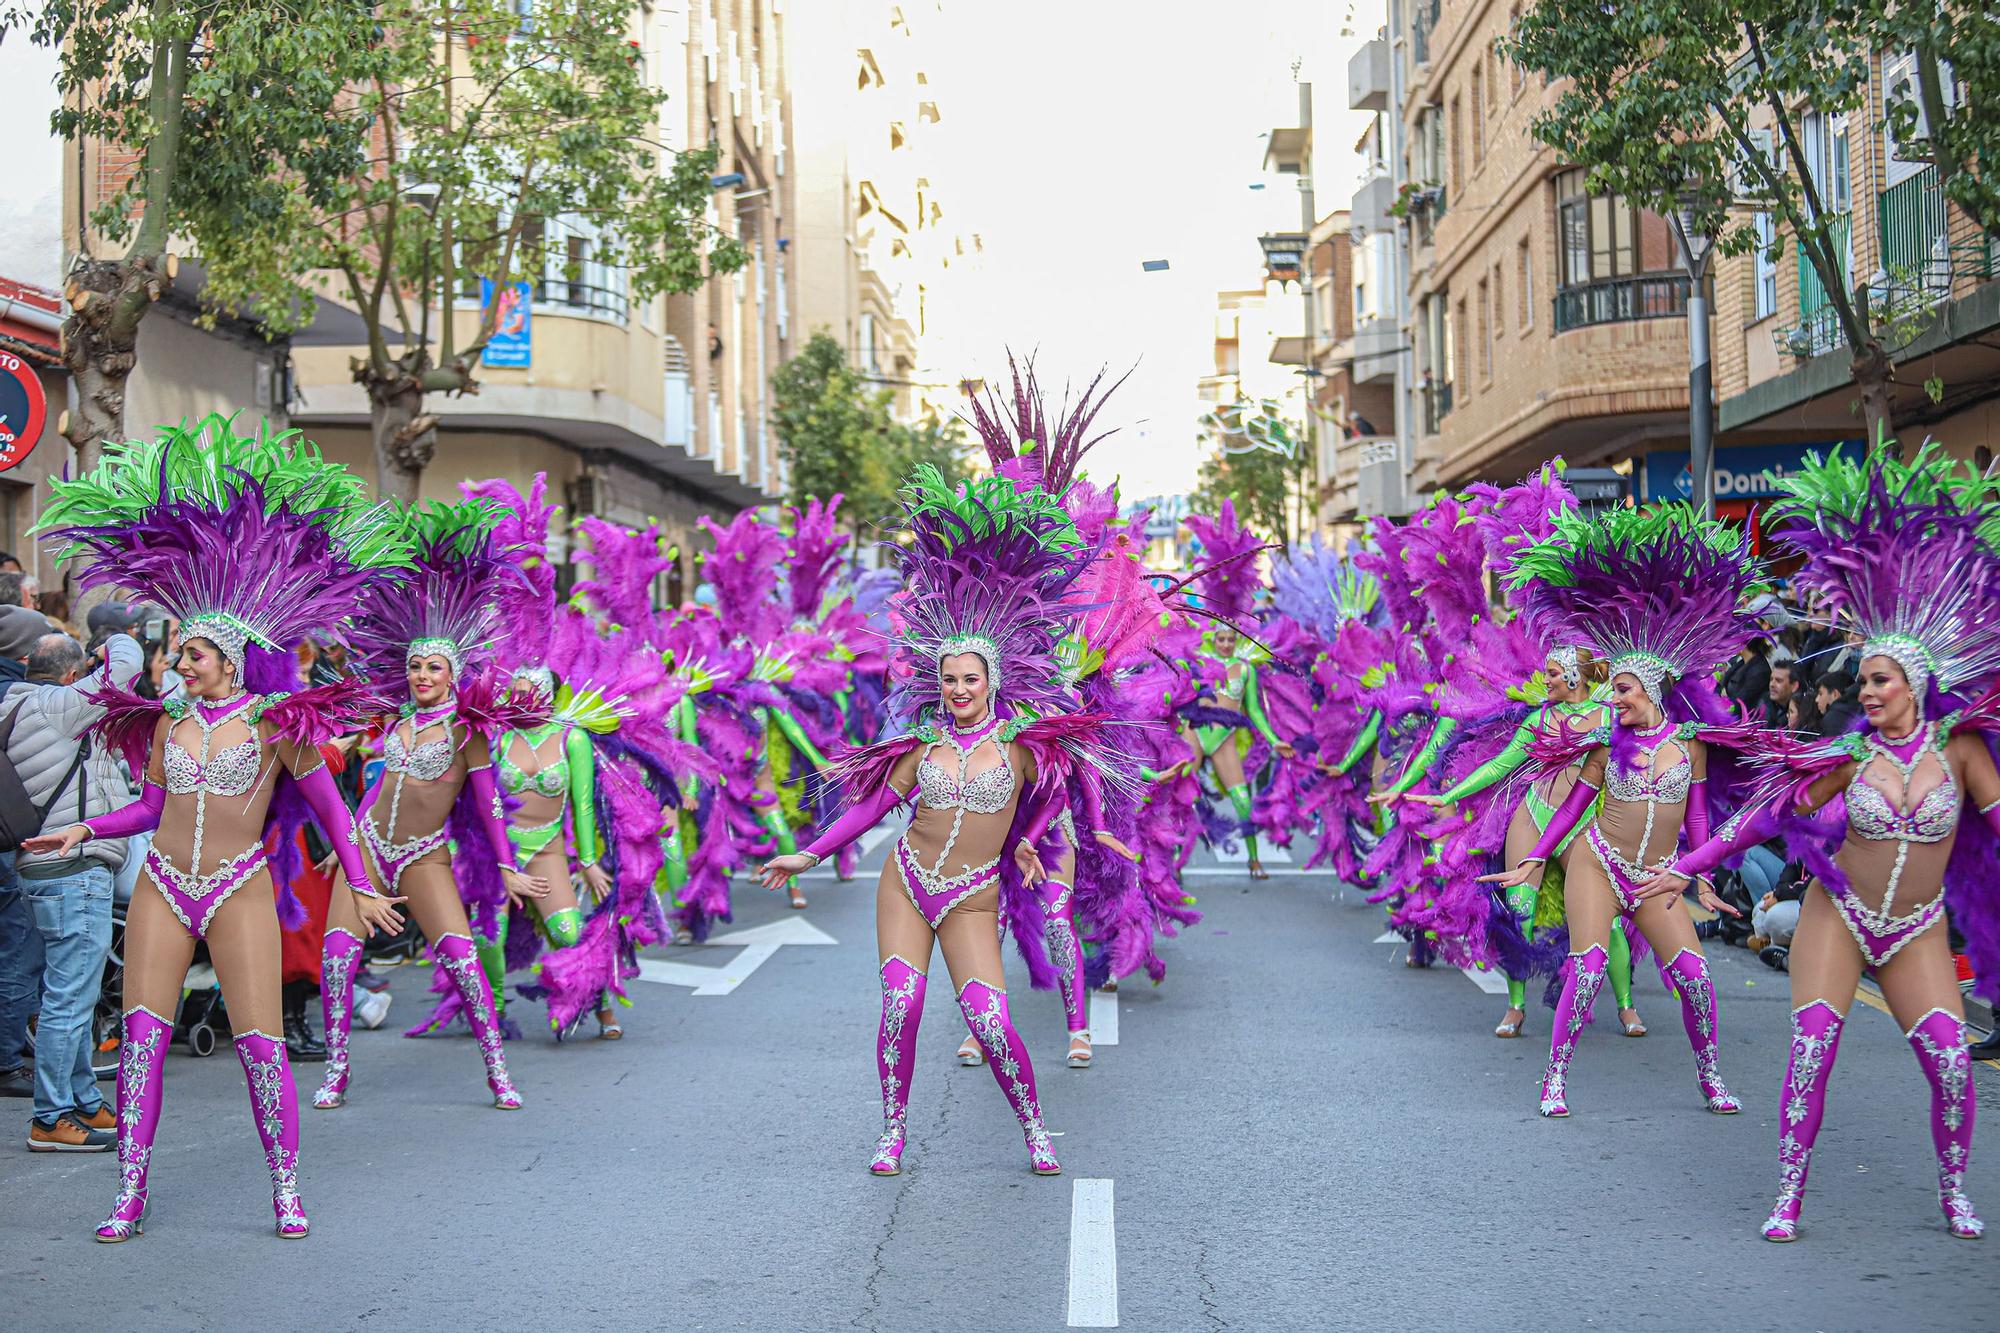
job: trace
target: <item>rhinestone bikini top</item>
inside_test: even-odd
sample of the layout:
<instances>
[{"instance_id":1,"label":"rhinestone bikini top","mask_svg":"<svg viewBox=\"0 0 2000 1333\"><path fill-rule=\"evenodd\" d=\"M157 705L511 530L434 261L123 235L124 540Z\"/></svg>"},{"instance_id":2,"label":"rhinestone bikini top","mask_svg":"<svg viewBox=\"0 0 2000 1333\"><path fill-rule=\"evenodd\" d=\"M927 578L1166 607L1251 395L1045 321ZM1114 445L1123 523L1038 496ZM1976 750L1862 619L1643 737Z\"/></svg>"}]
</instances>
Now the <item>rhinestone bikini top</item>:
<instances>
[{"instance_id":1,"label":"rhinestone bikini top","mask_svg":"<svg viewBox=\"0 0 2000 1333\"><path fill-rule=\"evenodd\" d=\"M562 797L567 790L569 777L566 750L559 749L556 757L532 774L518 767L508 755L512 740L510 736L503 739L494 752L502 785L509 794L518 795L533 792L552 799ZM540 742L533 742L530 734L522 733L522 740L530 742L530 752L537 752Z\"/></svg>"},{"instance_id":2,"label":"rhinestone bikini top","mask_svg":"<svg viewBox=\"0 0 2000 1333\"><path fill-rule=\"evenodd\" d=\"M933 809L962 807L971 813L985 815L996 814L1004 810L1015 792L1012 766L1005 762L974 775L961 787L950 771L926 757L919 765L917 775L920 804Z\"/></svg>"},{"instance_id":3,"label":"rhinestone bikini top","mask_svg":"<svg viewBox=\"0 0 2000 1333\"><path fill-rule=\"evenodd\" d=\"M1607 791L1612 798L1623 801L1673 804L1687 800L1692 776L1692 765L1684 754L1678 761L1656 777L1649 770L1631 774L1622 773L1616 762L1609 764Z\"/></svg>"},{"instance_id":4,"label":"rhinestone bikini top","mask_svg":"<svg viewBox=\"0 0 2000 1333\"><path fill-rule=\"evenodd\" d=\"M414 749L406 748L399 728L390 731L384 742L384 764L387 772L403 774L422 782L438 781L450 769L456 752L456 741L449 736L417 745Z\"/></svg>"},{"instance_id":5,"label":"rhinestone bikini top","mask_svg":"<svg viewBox=\"0 0 2000 1333\"><path fill-rule=\"evenodd\" d=\"M176 742L169 740L161 757L167 792L177 795L191 794L204 787L213 794L228 797L242 796L255 786L261 769L261 743L253 736L212 756L206 765Z\"/></svg>"},{"instance_id":6,"label":"rhinestone bikini top","mask_svg":"<svg viewBox=\"0 0 2000 1333\"><path fill-rule=\"evenodd\" d=\"M1948 772L1943 781L1923 797L1914 810L1906 815L1896 808L1885 793L1864 779L1857 779L1848 786L1848 814L1853 833L1870 841L1899 840L1927 843L1940 842L1952 834L1958 825L1961 796Z\"/></svg>"}]
</instances>

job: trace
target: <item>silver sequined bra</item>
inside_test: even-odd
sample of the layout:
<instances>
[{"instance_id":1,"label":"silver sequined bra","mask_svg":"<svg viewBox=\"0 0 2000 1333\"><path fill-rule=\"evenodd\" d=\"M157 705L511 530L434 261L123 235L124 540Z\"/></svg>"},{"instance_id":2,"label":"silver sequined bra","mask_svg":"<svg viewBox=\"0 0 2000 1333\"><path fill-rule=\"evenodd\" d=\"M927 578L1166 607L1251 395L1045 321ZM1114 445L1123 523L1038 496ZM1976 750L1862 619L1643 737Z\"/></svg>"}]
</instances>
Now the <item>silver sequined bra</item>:
<instances>
[{"instance_id":1,"label":"silver sequined bra","mask_svg":"<svg viewBox=\"0 0 2000 1333\"><path fill-rule=\"evenodd\" d=\"M1622 801L1673 804L1687 800L1692 778L1692 764L1685 756L1655 778L1649 771L1628 776L1615 761L1609 764L1607 791L1610 797Z\"/></svg>"},{"instance_id":2,"label":"silver sequined bra","mask_svg":"<svg viewBox=\"0 0 2000 1333\"><path fill-rule=\"evenodd\" d=\"M191 794L204 787L213 794L228 797L242 796L256 785L261 770L262 746L254 736L213 756L206 765L176 742L169 740L161 757L167 792L176 795Z\"/></svg>"},{"instance_id":3,"label":"silver sequined bra","mask_svg":"<svg viewBox=\"0 0 2000 1333\"><path fill-rule=\"evenodd\" d=\"M1012 766L1005 762L972 776L961 787L952 773L927 757L919 764L917 774L920 804L928 808L941 810L958 808L973 814L989 815L1001 813L1015 794Z\"/></svg>"},{"instance_id":4,"label":"silver sequined bra","mask_svg":"<svg viewBox=\"0 0 2000 1333\"><path fill-rule=\"evenodd\" d=\"M1884 792L1865 780L1857 779L1848 787L1848 811L1850 824L1857 837L1875 841L1902 840L1928 844L1942 841L1954 832L1958 824L1962 797L1948 773L1940 785L1925 795L1914 810L1906 815L1893 806Z\"/></svg>"},{"instance_id":5,"label":"silver sequined bra","mask_svg":"<svg viewBox=\"0 0 2000 1333\"><path fill-rule=\"evenodd\" d=\"M403 774L422 782L436 782L451 768L457 748L450 736L418 745L413 749L407 749L401 737L400 728L390 732L384 743L384 769L391 773Z\"/></svg>"}]
</instances>

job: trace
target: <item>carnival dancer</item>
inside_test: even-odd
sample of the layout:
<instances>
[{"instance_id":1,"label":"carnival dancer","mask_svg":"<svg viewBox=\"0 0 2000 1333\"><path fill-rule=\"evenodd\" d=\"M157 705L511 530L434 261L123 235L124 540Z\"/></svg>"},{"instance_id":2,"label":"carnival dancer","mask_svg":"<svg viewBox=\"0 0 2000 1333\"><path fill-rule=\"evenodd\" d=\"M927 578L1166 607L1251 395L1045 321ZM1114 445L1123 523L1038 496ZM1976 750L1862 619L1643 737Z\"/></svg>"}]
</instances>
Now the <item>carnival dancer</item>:
<instances>
[{"instance_id":1,"label":"carnival dancer","mask_svg":"<svg viewBox=\"0 0 2000 1333\"><path fill-rule=\"evenodd\" d=\"M1618 508L1593 519L1571 510L1555 517L1555 538L1525 548L1511 561L1509 582L1523 590L1530 630L1547 641L1585 644L1609 663L1613 720L1590 731L1566 722L1561 733L1536 740L1534 781L1566 769L1582 754L1583 770L1517 868L1482 878L1509 890L1540 879L1557 848L1577 830L1588 855L1572 857L1565 886L1570 952L1553 1022L1550 1058L1539 1101L1543 1116L1568 1116L1567 1079L1580 1034L1607 971L1610 922L1614 912L1630 916L1660 961L1663 981L1678 993L1704 1102L1714 1114L1736 1114L1741 1105L1721 1081L1716 994L1691 921L1672 896L1641 897L1640 887L1671 860L1682 836L1691 847L1707 840L1718 770L1710 740L1730 738L1730 714L1709 682L1714 670L1751 636L1756 622L1741 606L1760 573L1747 536L1676 504L1647 512ZM1703 904L1717 910L1722 903L1706 880L1698 888Z\"/></svg>"},{"instance_id":2,"label":"carnival dancer","mask_svg":"<svg viewBox=\"0 0 2000 1333\"><path fill-rule=\"evenodd\" d=\"M1774 507L1768 528L1806 559L1794 582L1858 638L1863 725L1827 741L1768 732L1756 738L1757 777L1746 809L1711 842L1695 847L1641 891L1670 894L1777 832L1814 873L1788 959L1792 983L1791 1048L1780 1100L1780 1188L1762 1235L1777 1243L1796 1239L1807 1175L1844 1026L1863 969L1871 969L1930 1086L1930 1130L1937 1161L1939 1202L1950 1235L1977 1239L1984 1228L1964 1190L1976 1108L1961 996L1945 916L1966 939L1978 990L1991 1000L2000 974L2000 913L1993 897L1994 838L2000 835L2000 781L1993 752L2000 729L2000 562L1994 548L2000 515L1990 483L1928 446L1907 466L1880 452L1863 461L1809 457L1806 466L1778 483L1791 496Z\"/></svg>"},{"instance_id":3,"label":"carnival dancer","mask_svg":"<svg viewBox=\"0 0 2000 1333\"><path fill-rule=\"evenodd\" d=\"M84 588L127 588L179 620L181 647L175 668L184 689L164 704L106 689L104 733L146 776L139 801L64 832L25 840L26 852L65 852L85 840L154 832L126 922L118 1099L120 1190L96 1238L115 1243L141 1233L150 1207L150 1169L163 1098L164 1064L181 990L197 941L205 941L226 997L271 1181L277 1236L302 1238L309 1230L298 1185L299 1114L281 1023L281 919L296 927L305 915L288 887L299 871L300 805L308 806L346 868L362 865L352 822L317 747L356 726L369 708L352 681L304 690L295 647L304 639L335 639L358 597L404 552L387 510L367 505L359 482L291 432L240 436L232 419L214 414L190 427L164 428L155 441L107 445L101 466L74 480L57 479L41 527L63 541ZM378 925L394 920L391 902L371 897L365 910Z\"/></svg>"},{"instance_id":4,"label":"carnival dancer","mask_svg":"<svg viewBox=\"0 0 2000 1333\"><path fill-rule=\"evenodd\" d=\"M897 652L900 679L890 707L914 724L907 734L851 754L836 767L855 803L803 852L767 862L761 878L773 890L830 855L916 794L915 813L884 868L876 898L883 1013L876 1046L885 1124L869 1169L880 1176L898 1174L906 1137L905 1114L932 947L941 944L966 1024L985 1048L996 1080L1018 1117L1036 1174L1060 1172L1042 1114L1027 1047L1011 1023L999 948L1002 880L1042 878L1041 848L1073 773L1129 780L1129 762L1106 743L1104 719L1068 710L1054 651L1076 614L1065 602L1089 558L1067 516L1049 497L997 476L953 491L931 467L922 467L905 494L911 541L896 551L907 581L895 604L903 625ZM1022 948L1032 950L1039 931L1017 931Z\"/></svg>"},{"instance_id":5,"label":"carnival dancer","mask_svg":"<svg viewBox=\"0 0 2000 1333\"><path fill-rule=\"evenodd\" d=\"M546 899L549 881L518 868L493 770L493 737L546 722L546 707L524 695L505 694L509 682L492 666L499 591L522 576L492 536L499 512L484 502L433 504L404 515L413 548L408 568L399 579L371 584L359 604L348 636L361 669L384 700L402 698L383 737L384 767L364 797L357 819L369 855L370 875L342 872L352 894L333 894L321 985L330 1058L313 1106L327 1110L345 1106L351 1080L350 1022L363 927L400 929L401 918L381 896L407 901L478 1043L495 1109L517 1110L523 1103L507 1072L499 1014L472 936L474 913L484 934L498 934L494 918L514 903Z\"/></svg>"}]
</instances>

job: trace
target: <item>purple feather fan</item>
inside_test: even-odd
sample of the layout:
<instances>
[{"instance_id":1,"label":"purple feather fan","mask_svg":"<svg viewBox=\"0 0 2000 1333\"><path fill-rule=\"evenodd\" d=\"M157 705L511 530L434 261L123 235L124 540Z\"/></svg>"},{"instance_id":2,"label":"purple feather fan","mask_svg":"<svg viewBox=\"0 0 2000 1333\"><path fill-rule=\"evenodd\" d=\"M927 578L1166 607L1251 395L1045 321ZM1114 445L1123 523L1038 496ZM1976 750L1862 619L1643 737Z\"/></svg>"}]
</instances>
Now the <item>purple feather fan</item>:
<instances>
[{"instance_id":1,"label":"purple feather fan","mask_svg":"<svg viewBox=\"0 0 2000 1333\"><path fill-rule=\"evenodd\" d=\"M761 647L783 629L785 617L777 602L779 567L787 552L786 536L752 509L739 512L726 528L704 516L698 521L715 545L702 557L701 574L716 593L716 612L734 637Z\"/></svg>"},{"instance_id":2,"label":"purple feather fan","mask_svg":"<svg viewBox=\"0 0 2000 1333\"><path fill-rule=\"evenodd\" d=\"M508 671L544 662L556 606L556 570L549 557L549 531L558 508L546 501L547 474L538 472L525 496L504 478L460 483L461 496L470 501L484 501L496 509L499 516L492 529L495 546L507 554L522 575L519 581L502 584L495 597L499 623L496 641L501 669Z\"/></svg>"},{"instance_id":3,"label":"purple feather fan","mask_svg":"<svg viewBox=\"0 0 2000 1333\"><path fill-rule=\"evenodd\" d=\"M1004 404L996 391L989 389L985 400L971 399L972 424L985 447L994 470L1067 501L1073 483L1078 479L1082 456L1113 431L1090 435L1091 423L1126 376L1099 391L1106 372L1100 369L1073 404L1067 399L1052 425L1032 359L1023 367L1010 352L1008 359L1012 385L1012 404Z\"/></svg>"},{"instance_id":4,"label":"purple feather fan","mask_svg":"<svg viewBox=\"0 0 2000 1333\"><path fill-rule=\"evenodd\" d=\"M1255 626L1254 607L1262 584L1254 554L1267 545L1253 532L1239 522L1233 501L1225 498L1217 516L1189 515L1182 522L1200 546L1205 569L1194 581L1201 611L1210 616L1245 631Z\"/></svg>"},{"instance_id":5,"label":"purple feather fan","mask_svg":"<svg viewBox=\"0 0 2000 1333\"><path fill-rule=\"evenodd\" d=\"M593 515L577 520L575 527L588 542L572 556L575 563L591 567L593 577L576 581L573 594L581 597L614 627L650 633L653 622L653 589L657 579L675 564L678 557L653 523L641 530L632 530Z\"/></svg>"},{"instance_id":6,"label":"purple feather fan","mask_svg":"<svg viewBox=\"0 0 2000 1333\"><path fill-rule=\"evenodd\" d=\"M836 494L823 504L816 498L809 499L803 509L792 507L787 510L791 528L787 541L784 582L793 622L818 622L828 595L836 584L847 539L837 531L836 516L843 496Z\"/></svg>"}]
</instances>

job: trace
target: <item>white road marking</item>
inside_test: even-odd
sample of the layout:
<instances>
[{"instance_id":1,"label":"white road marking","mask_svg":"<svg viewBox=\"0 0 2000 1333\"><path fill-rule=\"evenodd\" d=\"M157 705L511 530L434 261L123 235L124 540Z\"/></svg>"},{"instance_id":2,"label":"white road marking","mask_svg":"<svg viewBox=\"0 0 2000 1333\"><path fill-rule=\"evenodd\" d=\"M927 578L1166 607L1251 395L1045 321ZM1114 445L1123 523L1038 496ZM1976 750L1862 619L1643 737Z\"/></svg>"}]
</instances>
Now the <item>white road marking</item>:
<instances>
[{"instance_id":1,"label":"white road marking","mask_svg":"<svg viewBox=\"0 0 2000 1333\"><path fill-rule=\"evenodd\" d=\"M1405 943L1404 937L1393 931L1388 931L1371 942L1376 944L1395 943Z\"/></svg>"},{"instance_id":2,"label":"white road marking","mask_svg":"<svg viewBox=\"0 0 2000 1333\"><path fill-rule=\"evenodd\" d=\"M1266 864L1290 865L1292 858L1288 849L1280 846L1260 844L1260 861ZM1248 863L1248 849L1240 840L1234 849L1215 848L1216 859L1222 863L1239 865Z\"/></svg>"},{"instance_id":3,"label":"white road marking","mask_svg":"<svg viewBox=\"0 0 2000 1333\"><path fill-rule=\"evenodd\" d=\"M1109 1179L1077 1179L1073 1183L1067 1318L1069 1327L1110 1328L1118 1326L1116 1241L1113 1205L1113 1181Z\"/></svg>"},{"instance_id":4,"label":"white road marking","mask_svg":"<svg viewBox=\"0 0 2000 1333\"><path fill-rule=\"evenodd\" d=\"M1480 989L1490 995L1506 994L1507 989L1507 980L1504 974L1496 971L1464 967L1459 970Z\"/></svg>"},{"instance_id":5,"label":"white road marking","mask_svg":"<svg viewBox=\"0 0 2000 1333\"><path fill-rule=\"evenodd\" d=\"M1117 1045L1119 1041L1119 1015L1117 994L1108 994L1094 990L1089 996L1088 1018L1093 1046Z\"/></svg>"},{"instance_id":6,"label":"white road marking","mask_svg":"<svg viewBox=\"0 0 2000 1333\"><path fill-rule=\"evenodd\" d=\"M860 854L865 857L873 852L882 842L900 831L900 825L894 821L886 818L862 836L859 845Z\"/></svg>"},{"instance_id":7,"label":"white road marking","mask_svg":"<svg viewBox=\"0 0 2000 1333\"><path fill-rule=\"evenodd\" d=\"M732 962L716 968L647 957L639 960L639 980L691 988L694 996L718 996L730 994L785 945L834 945L837 941L805 920L792 917L755 928L714 936L705 942L706 947L739 947L743 950Z\"/></svg>"},{"instance_id":8,"label":"white road marking","mask_svg":"<svg viewBox=\"0 0 2000 1333\"><path fill-rule=\"evenodd\" d=\"M1245 863L1240 862L1235 866L1186 867L1181 872L1181 876L1225 876L1239 880L1247 878L1246 871L1240 867ZM1329 876L1331 872L1321 869L1290 868L1282 866L1275 868L1267 866L1265 871L1273 877Z\"/></svg>"}]
</instances>

